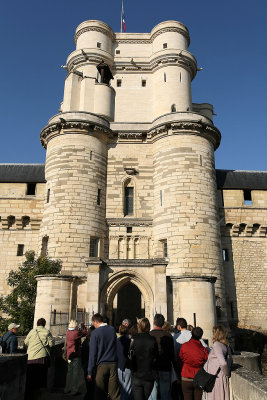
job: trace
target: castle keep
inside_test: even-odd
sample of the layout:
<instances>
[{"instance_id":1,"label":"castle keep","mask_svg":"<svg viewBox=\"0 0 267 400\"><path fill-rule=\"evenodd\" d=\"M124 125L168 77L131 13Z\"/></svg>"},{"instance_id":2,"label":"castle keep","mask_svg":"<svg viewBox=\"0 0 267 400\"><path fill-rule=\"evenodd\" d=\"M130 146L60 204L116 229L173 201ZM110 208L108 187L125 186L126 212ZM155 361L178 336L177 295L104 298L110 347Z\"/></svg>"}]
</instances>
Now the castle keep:
<instances>
[{"instance_id":1,"label":"castle keep","mask_svg":"<svg viewBox=\"0 0 267 400\"><path fill-rule=\"evenodd\" d=\"M65 66L67 73L60 113L52 117L41 133L41 143L47 150L45 169L43 165L0 165L0 231L2 279L0 285L1 294L7 293L5 277L21 261L27 248L63 261L61 276L39 277L36 307L36 318L45 317L49 322L51 309L72 314L77 308L91 314L98 311L107 315L113 323L117 323L124 317L146 316L151 319L155 312L161 312L172 322L180 315L203 327L205 337L211 338L212 327L216 321L227 323L239 321L240 326L267 329L264 320L267 310L264 274L266 267L267 192L266 173L256 172L215 170L214 153L220 144L221 134L213 123L213 106L207 103L197 104L192 102L191 83L198 71L196 59L188 50L190 40L187 28L178 21L161 22L149 33L116 33L103 22L91 20L78 25L75 36L76 50L69 55Z\"/></svg>"}]
</instances>

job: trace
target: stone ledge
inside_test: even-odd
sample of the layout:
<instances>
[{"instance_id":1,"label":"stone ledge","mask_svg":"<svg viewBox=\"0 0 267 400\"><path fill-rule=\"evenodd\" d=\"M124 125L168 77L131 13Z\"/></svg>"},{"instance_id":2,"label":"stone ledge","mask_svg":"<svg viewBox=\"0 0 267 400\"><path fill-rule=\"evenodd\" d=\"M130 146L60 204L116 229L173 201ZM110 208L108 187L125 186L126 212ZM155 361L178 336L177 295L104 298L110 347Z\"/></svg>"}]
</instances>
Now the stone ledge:
<instances>
[{"instance_id":1,"label":"stone ledge","mask_svg":"<svg viewBox=\"0 0 267 400\"><path fill-rule=\"evenodd\" d=\"M235 400L247 400L245 399L254 400L267 400L267 378L254 371L251 371L239 365L234 365L234 370L231 376L231 390L232 394L231 398Z\"/></svg>"}]
</instances>

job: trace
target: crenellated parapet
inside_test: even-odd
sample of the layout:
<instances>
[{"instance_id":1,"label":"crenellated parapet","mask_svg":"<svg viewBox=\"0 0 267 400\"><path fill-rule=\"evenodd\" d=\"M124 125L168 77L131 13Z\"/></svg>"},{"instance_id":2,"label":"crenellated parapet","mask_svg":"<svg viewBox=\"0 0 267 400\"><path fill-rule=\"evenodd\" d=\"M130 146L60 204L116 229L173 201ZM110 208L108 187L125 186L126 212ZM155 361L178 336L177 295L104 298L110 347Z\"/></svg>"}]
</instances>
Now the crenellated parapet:
<instances>
[{"instance_id":1,"label":"crenellated parapet","mask_svg":"<svg viewBox=\"0 0 267 400\"><path fill-rule=\"evenodd\" d=\"M221 236L232 237L266 237L267 233L267 225L263 224L250 224L242 223L242 222L238 224L227 223L227 225L225 226L221 226Z\"/></svg>"}]
</instances>

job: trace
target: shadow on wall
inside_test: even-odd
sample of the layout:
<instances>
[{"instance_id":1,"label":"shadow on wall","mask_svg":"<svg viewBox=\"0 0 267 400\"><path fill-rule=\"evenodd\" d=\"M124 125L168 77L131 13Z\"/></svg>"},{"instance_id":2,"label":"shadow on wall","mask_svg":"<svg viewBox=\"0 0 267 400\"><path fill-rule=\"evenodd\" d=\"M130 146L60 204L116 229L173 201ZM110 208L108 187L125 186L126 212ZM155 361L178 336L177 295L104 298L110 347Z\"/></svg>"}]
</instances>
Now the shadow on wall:
<instances>
[{"instance_id":1,"label":"shadow on wall","mask_svg":"<svg viewBox=\"0 0 267 400\"><path fill-rule=\"evenodd\" d=\"M234 328L233 331L235 338L235 351L246 351L260 354L261 362L260 369L263 375L267 376L267 336L266 334L251 330L248 329Z\"/></svg>"}]
</instances>

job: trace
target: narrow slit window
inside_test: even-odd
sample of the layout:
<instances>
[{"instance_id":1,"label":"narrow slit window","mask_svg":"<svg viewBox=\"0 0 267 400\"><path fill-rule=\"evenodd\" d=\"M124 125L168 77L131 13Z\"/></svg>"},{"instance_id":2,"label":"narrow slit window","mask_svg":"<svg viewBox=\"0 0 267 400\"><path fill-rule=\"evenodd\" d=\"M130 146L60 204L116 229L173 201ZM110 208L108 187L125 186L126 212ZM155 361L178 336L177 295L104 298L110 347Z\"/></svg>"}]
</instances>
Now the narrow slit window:
<instances>
[{"instance_id":1,"label":"narrow slit window","mask_svg":"<svg viewBox=\"0 0 267 400\"><path fill-rule=\"evenodd\" d=\"M36 193L36 183L27 183L27 186L26 195L35 195Z\"/></svg>"},{"instance_id":2,"label":"narrow slit window","mask_svg":"<svg viewBox=\"0 0 267 400\"><path fill-rule=\"evenodd\" d=\"M47 190L47 195L46 202L49 203L50 199L50 189Z\"/></svg>"},{"instance_id":3,"label":"narrow slit window","mask_svg":"<svg viewBox=\"0 0 267 400\"><path fill-rule=\"evenodd\" d=\"M142 87L146 87L146 80L142 80Z\"/></svg>"},{"instance_id":4,"label":"narrow slit window","mask_svg":"<svg viewBox=\"0 0 267 400\"><path fill-rule=\"evenodd\" d=\"M252 203L251 190L244 190L244 204L247 205L252 205Z\"/></svg>"},{"instance_id":5,"label":"narrow slit window","mask_svg":"<svg viewBox=\"0 0 267 400\"><path fill-rule=\"evenodd\" d=\"M23 256L24 252L24 244L18 244L17 251L17 256Z\"/></svg>"},{"instance_id":6,"label":"narrow slit window","mask_svg":"<svg viewBox=\"0 0 267 400\"><path fill-rule=\"evenodd\" d=\"M97 205L101 205L101 189L98 189L97 200Z\"/></svg>"},{"instance_id":7,"label":"narrow slit window","mask_svg":"<svg viewBox=\"0 0 267 400\"><path fill-rule=\"evenodd\" d=\"M134 208L133 206L134 194L133 187L125 187L125 215L132 215L133 213Z\"/></svg>"},{"instance_id":8,"label":"narrow slit window","mask_svg":"<svg viewBox=\"0 0 267 400\"><path fill-rule=\"evenodd\" d=\"M121 79L117 79L117 87L121 87L122 85L122 83Z\"/></svg>"},{"instance_id":9,"label":"narrow slit window","mask_svg":"<svg viewBox=\"0 0 267 400\"><path fill-rule=\"evenodd\" d=\"M164 82L168 81L166 79L166 73L164 71Z\"/></svg>"},{"instance_id":10,"label":"narrow slit window","mask_svg":"<svg viewBox=\"0 0 267 400\"><path fill-rule=\"evenodd\" d=\"M182 82L182 73L180 71L180 82Z\"/></svg>"},{"instance_id":11,"label":"narrow slit window","mask_svg":"<svg viewBox=\"0 0 267 400\"><path fill-rule=\"evenodd\" d=\"M224 261L226 262L229 261L229 253L228 249L222 249L223 262Z\"/></svg>"},{"instance_id":12,"label":"narrow slit window","mask_svg":"<svg viewBox=\"0 0 267 400\"><path fill-rule=\"evenodd\" d=\"M92 160L92 157L93 153L94 152L90 151L90 160Z\"/></svg>"}]
</instances>

